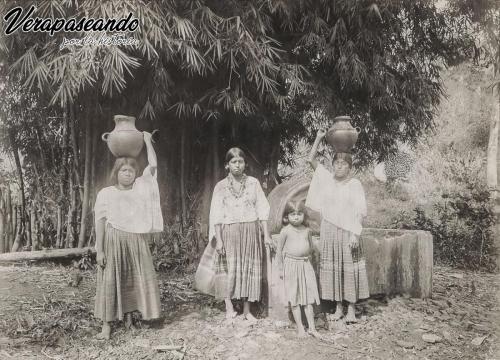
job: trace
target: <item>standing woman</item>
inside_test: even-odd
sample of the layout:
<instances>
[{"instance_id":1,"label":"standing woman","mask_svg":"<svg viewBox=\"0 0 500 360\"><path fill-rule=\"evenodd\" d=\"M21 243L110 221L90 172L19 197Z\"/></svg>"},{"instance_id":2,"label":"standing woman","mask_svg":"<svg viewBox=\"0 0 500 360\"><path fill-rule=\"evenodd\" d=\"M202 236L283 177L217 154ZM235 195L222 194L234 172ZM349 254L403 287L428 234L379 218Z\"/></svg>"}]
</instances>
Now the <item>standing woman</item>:
<instances>
[{"instance_id":1,"label":"standing woman","mask_svg":"<svg viewBox=\"0 0 500 360\"><path fill-rule=\"evenodd\" d=\"M157 158L151 142L151 133L143 132L144 139L147 151L148 165L144 170L142 176L138 176L138 164L134 158L124 157L116 159L110 178L113 185L102 189L98 194L95 205L96 248L98 266L95 316L103 321L102 332L96 336L100 339L109 339L111 331L110 322L125 319L126 328L133 326L131 312L140 311L143 319L148 320L160 317L160 303L158 283L149 247L152 233L163 231L163 224L157 179Z\"/></svg>"},{"instance_id":2,"label":"standing woman","mask_svg":"<svg viewBox=\"0 0 500 360\"><path fill-rule=\"evenodd\" d=\"M364 190L359 180L350 177L350 172L352 165L352 156L347 153L336 153L333 160L334 175L315 159L319 143L327 133L320 129L312 148L308 160L315 171L309 189L306 202L306 206L321 213L322 217L320 232L320 250L321 254L320 267L320 298L336 302L336 311L333 316L327 315L328 320L337 320L344 317L342 301L348 301L348 310L345 322L356 322L355 313L355 303L360 299L369 298L369 290L365 262L359 240L362 228L362 221L367 212Z\"/></svg>"},{"instance_id":3,"label":"standing woman","mask_svg":"<svg viewBox=\"0 0 500 360\"><path fill-rule=\"evenodd\" d=\"M250 312L250 302L259 301L261 296L262 275L263 267L263 246L261 237L263 233L265 244L271 244L267 224L270 208L269 204L258 180L245 174L246 160L245 153L240 149L235 147L228 151L225 158L225 167L228 172L227 177L217 183L213 193L210 211L210 226L209 239L216 238L216 251L221 255L225 254L227 270L227 276L226 283L221 287L216 287L215 297L225 299L226 309L226 318L232 318L236 316L231 299L242 299L244 303L244 319L256 321Z\"/></svg>"}]
</instances>

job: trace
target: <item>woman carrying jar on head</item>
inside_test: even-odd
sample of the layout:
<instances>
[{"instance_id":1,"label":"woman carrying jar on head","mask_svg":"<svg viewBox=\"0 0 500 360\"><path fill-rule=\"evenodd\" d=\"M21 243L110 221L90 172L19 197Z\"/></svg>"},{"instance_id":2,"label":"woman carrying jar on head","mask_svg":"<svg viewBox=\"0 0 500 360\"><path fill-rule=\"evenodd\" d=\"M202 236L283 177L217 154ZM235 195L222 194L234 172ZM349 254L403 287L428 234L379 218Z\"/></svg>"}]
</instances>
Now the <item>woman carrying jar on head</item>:
<instances>
[{"instance_id":1,"label":"woman carrying jar on head","mask_svg":"<svg viewBox=\"0 0 500 360\"><path fill-rule=\"evenodd\" d=\"M362 222L367 213L364 190L360 181L351 177L352 157L349 153L336 153L333 160L334 174L330 172L315 159L317 150L320 142L327 133L323 130L319 130L308 159L312 167L315 171L309 189L305 205L321 213L322 217L320 232L320 249L321 257L319 269L320 299L336 302L336 312L332 315L328 314L326 318L330 321L338 320L344 316L342 301L346 301L348 305L348 311L345 319L347 323L356 322L355 311L355 303L360 299L369 298L369 290L365 262L359 238L362 228Z\"/></svg>"},{"instance_id":2,"label":"woman carrying jar on head","mask_svg":"<svg viewBox=\"0 0 500 360\"><path fill-rule=\"evenodd\" d=\"M144 320L159 318L161 309L158 283L149 247L152 233L163 231L163 223L157 179L157 158L151 142L151 133L143 132L147 153L148 165L144 170L142 176L138 176L138 164L134 158L124 157L116 159L110 178L113 185L102 189L97 196L95 206L96 245L98 269L96 298L94 315L103 321L102 332L96 336L100 339L110 339L112 321L125 319L125 327L132 327L132 311L140 311Z\"/></svg>"}]
</instances>

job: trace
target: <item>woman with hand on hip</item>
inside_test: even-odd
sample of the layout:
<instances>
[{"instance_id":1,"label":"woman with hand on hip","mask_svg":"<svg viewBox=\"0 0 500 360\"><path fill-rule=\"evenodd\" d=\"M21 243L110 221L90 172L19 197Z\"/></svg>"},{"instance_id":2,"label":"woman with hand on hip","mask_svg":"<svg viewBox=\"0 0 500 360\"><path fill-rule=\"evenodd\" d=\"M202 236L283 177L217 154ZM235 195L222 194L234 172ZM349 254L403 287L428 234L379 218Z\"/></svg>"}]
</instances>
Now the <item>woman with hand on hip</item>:
<instances>
[{"instance_id":1,"label":"woman with hand on hip","mask_svg":"<svg viewBox=\"0 0 500 360\"><path fill-rule=\"evenodd\" d=\"M138 164L134 158L124 157L116 159L110 178L113 185L102 189L97 196L95 206L96 245L98 269L95 308L95 316L103 321L102 332L96 336L100 339L110 339L112 321L125 319L125 327L132 327L132 311L140 311L144 320L159 318L161 309L158 283L149 247L152 233L163 231L163 223L157 179L157 158L151 142L151 133L143 132L149 165L144 169L142 176L138 176Z\"/></svg>"}]
</instances>

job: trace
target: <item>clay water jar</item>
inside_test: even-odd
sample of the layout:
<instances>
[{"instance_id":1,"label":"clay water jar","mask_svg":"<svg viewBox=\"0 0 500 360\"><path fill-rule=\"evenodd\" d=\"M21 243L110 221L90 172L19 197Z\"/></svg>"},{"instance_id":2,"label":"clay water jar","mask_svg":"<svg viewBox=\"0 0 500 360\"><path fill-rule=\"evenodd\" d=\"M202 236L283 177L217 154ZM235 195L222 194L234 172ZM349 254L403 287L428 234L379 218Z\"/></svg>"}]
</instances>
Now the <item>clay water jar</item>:
<instances>
[{"instance_id":1,"label":"clay water jar","mask_svg":"<svg viewBox=\"0 0 500 360\"><path fill-rule=\"evenodd\" d=\"M347 153L351 152L357 141L360 130L359 128L355 128L350 124L351 118L348 116L339 116L334 118L334 123L332 127L327 131L326 138L327 143L331 145L337 153L340 152Z\"/></svg>"},{"instance_id":2,"label":"clay water jar","mask_svg":"<svg viewBox=\"0 0 500 360\"><path fill-rule=\"evenodd\" d=\"M141 151L144 145L144 140L143 133L135 128L135 117L122 115L115 115L113 119L115 123L115 127L113 131L102 134L102 139L106 142L111 153L116 157L137 157Z\"/></svg>"}]
</instances>

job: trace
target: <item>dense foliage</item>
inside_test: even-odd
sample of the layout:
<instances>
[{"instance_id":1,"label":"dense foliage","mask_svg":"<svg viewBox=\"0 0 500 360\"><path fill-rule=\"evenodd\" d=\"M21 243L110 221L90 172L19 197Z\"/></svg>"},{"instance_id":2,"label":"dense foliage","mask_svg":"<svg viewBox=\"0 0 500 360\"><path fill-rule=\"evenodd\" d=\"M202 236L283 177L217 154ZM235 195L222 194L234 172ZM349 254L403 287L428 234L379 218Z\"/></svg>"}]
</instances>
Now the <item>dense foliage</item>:
<instances>
[{"instance_id":1,"label":"dense foliage","mask_svg":"<svg viewBox=\"0 0 500 360\"><path fill-rule=\"evenodd\" d=\"M471 269L483 269L494 270L496 266L496 252L492 228L496 220L489 191L485 185L485 180L480 175L480 166L478 160L470 156L465 158L449 157L445 165L450 180L456 185L443 194L441 200L434 202L432 211L419 207L415 208L413 214L401 213L394 221L393 226L408 229L418 229L430 231L434 237L435 255L440 263Z\"/></svg>"}]
</instances>

